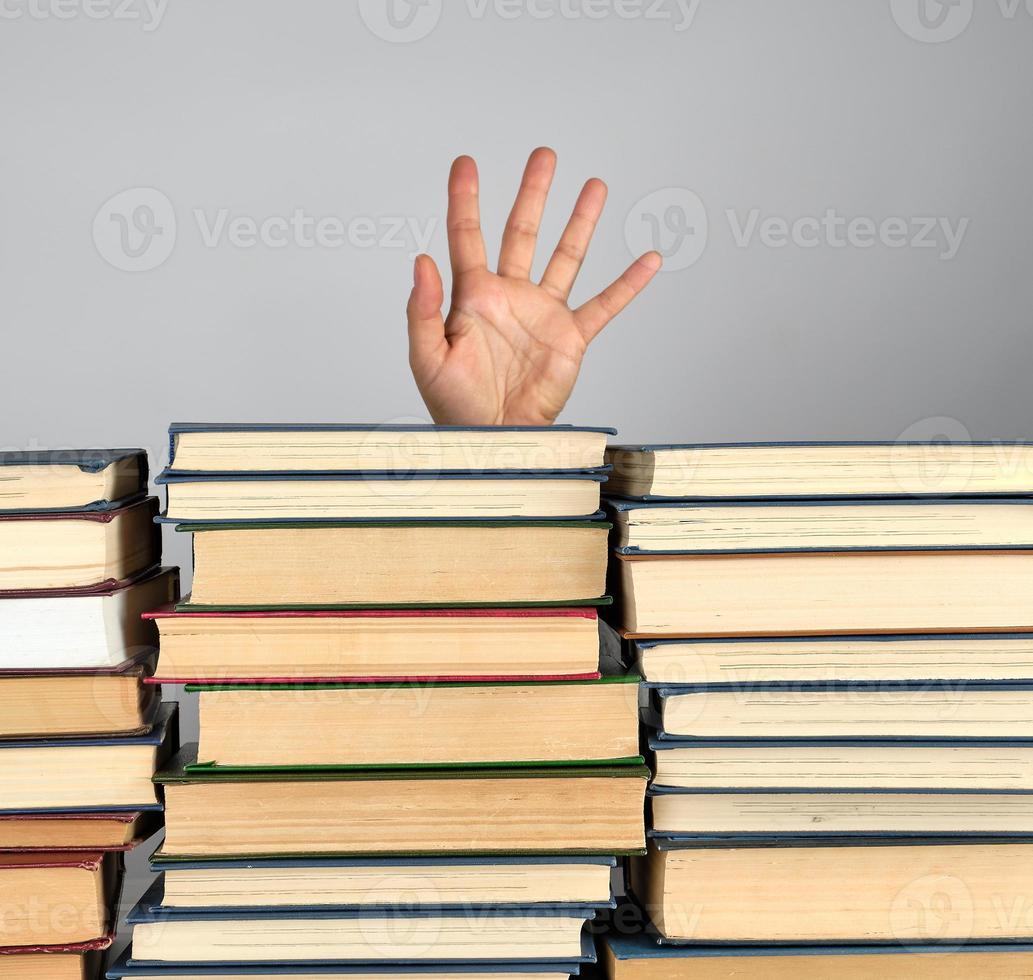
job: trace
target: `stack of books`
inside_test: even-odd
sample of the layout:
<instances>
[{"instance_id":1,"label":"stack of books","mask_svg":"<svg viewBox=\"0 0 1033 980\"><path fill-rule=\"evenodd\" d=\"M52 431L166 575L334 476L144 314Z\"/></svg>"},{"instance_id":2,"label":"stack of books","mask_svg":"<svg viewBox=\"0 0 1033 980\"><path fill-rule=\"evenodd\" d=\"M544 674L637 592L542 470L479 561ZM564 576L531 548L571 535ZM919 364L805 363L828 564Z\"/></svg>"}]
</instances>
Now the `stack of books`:
<instances>
[{"instance_id":1,"label":"stack of books","mask_svg":"<svg viewBox=\"0 0 1033 980\"><path fill-rule=\"evenodd\" d=\"M639 754L637 676L602 676L596 606L605 601L608 528L599 508L606 429L176 425L172 426L166 519L194 538L193 592L182 602L153 614L163 641L155 681L184 683L200 697L200 739L157 775L165 794L166 838L152 860L160 880L134 911L131 947L108 976L253 975L364 973L568 976L593 957L584 924L612 902L611 875L617 856L644 849L643 802L648 773Z\"/></svg>"},{"instance_id":2,"label":"stack of books","mask_svg":"<svg viewBox=\"0 0 1033 980\"><path fill-rule=\"evenodd\" d=\"M650 694L647 713L653 762L649 856L632 867L631 889L647 911L655 937L614 938L608 955L613 976L655 970L667 976L933 976L1019 976L1030 970L1033 933L1029 883L1033 867L1033 502L1033 445L796 444L618 447L611 451L610 511L615 525L615 617L628 661L640 667Z\"/></svg>"},{"instance_id":3,"label":"stack of books","mask_svg":"<svg viewBox=\"0 0 1033 980\"><path fill-rule=\"evenodd\" d=\"M161 704L160 689L142 683L154 666L156 631L140 614L178 596L178 578L174 569L160 569L160 536L154 521L158 502L147 498L147 457L141 450L0 453L0 977L16 980L95 980L113 936L125 853L159 828L161 811L151 776L168 754L175 731L175 706Z\"/></svg>"}]
</instances>

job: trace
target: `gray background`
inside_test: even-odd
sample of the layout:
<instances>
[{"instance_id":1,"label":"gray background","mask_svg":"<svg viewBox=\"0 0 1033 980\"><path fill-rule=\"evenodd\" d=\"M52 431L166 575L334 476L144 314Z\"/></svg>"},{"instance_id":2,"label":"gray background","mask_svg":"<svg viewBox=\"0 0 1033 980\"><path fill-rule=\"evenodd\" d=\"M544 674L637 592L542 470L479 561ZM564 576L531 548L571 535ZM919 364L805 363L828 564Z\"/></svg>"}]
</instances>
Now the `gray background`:
<instances>
[{"instance_id":1,"label":"gray background","mask_svg":"<svg viewBox=\"0 0 1033 980\"><path fill-rule=\"evenodd\" d=\"M0 26L0 314L4 448L144 445L160 468L170 420L419 420L426 417L407 365L404 317L414 246L387 233L398 220L436 223L429 251L444 264L444 181L453 155L471 152L481 165L484 224L493 253L527 153L543 142L558 149L560 164L538 256L542 267L583 179L598 174L611 185L610 202L574 298L580 302L624 268L646 225L643 208L696 234L659 240L676 258L644 296L594 343L564 421L616 425L626 440L1030 437L1031 298L1033 15L1022 0L962 0L930 42L912 38L919 3L935 21L933 0L699 0L687 30L673 0L446 0L415 9L418 40L384 39L384 5L326 0L170 0L158 22L135 0L116 18L74 0L4 0ZM956 255L905 245L737 243L727 211L789 221L826 213L865 220L941 218L966 230ZM295 213L340 220L355 240L340 247L206 245L194 213L262 219ZM146 271L122 271L107 201L128 189L126 216L155 198L169 204L155 211L165 261ZM709 226L676 210L686 193L698 194ZM169 535L168 557L185 564L187 543Z\"/></svg>"}]
</instances>

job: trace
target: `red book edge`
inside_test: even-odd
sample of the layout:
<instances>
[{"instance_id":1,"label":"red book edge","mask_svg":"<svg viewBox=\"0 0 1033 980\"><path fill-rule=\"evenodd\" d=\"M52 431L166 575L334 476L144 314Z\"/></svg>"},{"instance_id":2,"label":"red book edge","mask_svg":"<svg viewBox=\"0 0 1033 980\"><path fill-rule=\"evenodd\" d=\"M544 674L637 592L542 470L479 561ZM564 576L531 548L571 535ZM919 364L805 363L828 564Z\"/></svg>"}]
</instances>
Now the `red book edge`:
<instances>
[{"instance_id":1,"label":"red book edge","mask_svg":"<svg viewBox=\"0 0 1033 980\"><path fill-rule=\"evenodd\" d=\"M494 683L545 682L597 680L602 677L601 671L567 674L491 675L443 675L314 677L310 676L270 677L173 678L158 676L143 679L145 684L238 685L253 685L280 684L289 685L372 684L441 683Z\"/></svg>"},{"instance_id":2,"label":"red book edge","mask_svg":"<svg viewBox=\"0 0 1033 980\"><path fill-rule=\"evenodd\" d=\"M61 853L73 854L82 856L113 853L126 853L134 849L149 839L149 835L119 845L105 846L84 846L63 848ZM37 847L0 848L0 867L5 867L4 862L7 855L35 855L40 856L54 853L53 846Z\"/></svg>"},{"instance_id":3,"label":"red book edge","mask_svg":"<svg viewBox=\"0 0 1033 980\"><path fill-rule=\"evenodd\" d=\"M128 578L120 580L109 579L99 583L71 588L0 590L0 599L45 598L109 597L118 592L164 574L177 573L179 569L155 565Z\"/></svg>"},{"instance_id":4,"label":"red book edge","mask_svg":"<svg viewBox=\"0 0 1033 980\"><path fill-rule=\"evenodd\" d=\"M83 953L108 949L114 941L114 936L111 932L103 936L83 942L70 944L56 945L10 946L0 946L0 955L56 954L68 954Z\"/></svg>"},{"instance_id":5,"label":"red book edge","mask_svg":"<svg viewBox=\"0 0 1033 980\"><path fill-rule=\"evenodd\" d=\"M496 618L568 617L573 618L597 619L597 611L592 607L489 608L388 609L296 610L269 610L236 612L202 611L176 612L173 603L142 614L144 619L153 620L167 618L238 618L242 619L261 618Z\"/></svg>"},{"instance_id":6,"label":"red book edge","mask_svg":"<svg viewBox=\"0 0 1033 980\"><path fill-rule=\"evenodd\" d=\"M88 811L84 812L70 812L54 813L38 812L16 813L0 813L0 821L45 821L60 820L79 821L84 820L111 821L129 824L139 819L144 815L144 811L115 811L109 812ZM101 850L96 847L90 850Z\"/></svg>"},{"instance_id":7,"label":"red book edge","mask_svg":"<svg viewBox=\"0 0 1033 980\"><path fill-rule=\"evenodd\" d=\"M82 851L56 850L52 848L44 851L13 851L0 855L0 870L10 870L16 868L77 868L94 871L99 868L103 860L103 852L93 849Z\"/></svg>"}]
</instances>

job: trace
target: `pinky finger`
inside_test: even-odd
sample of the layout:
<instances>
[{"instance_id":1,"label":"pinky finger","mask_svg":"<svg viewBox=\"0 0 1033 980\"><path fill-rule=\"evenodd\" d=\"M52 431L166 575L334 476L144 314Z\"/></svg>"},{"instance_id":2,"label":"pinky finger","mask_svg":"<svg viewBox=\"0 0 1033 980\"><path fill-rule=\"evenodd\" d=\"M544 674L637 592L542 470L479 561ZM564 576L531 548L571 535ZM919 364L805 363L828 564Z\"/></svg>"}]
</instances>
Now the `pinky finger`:
<instances>
[{"instance_id":1,"label":"pinky finger","mask_svg":"<svg viewBox=\"0 0 1033 980\"><path fill-rule=\"evenodd\" d=\"M621 276L600 293L573 312L575 320L585 341L589 342L641 292L662 266L662 258L659 252L651 251L643 255L630 265Z\"/></svg>"}]
</instances>

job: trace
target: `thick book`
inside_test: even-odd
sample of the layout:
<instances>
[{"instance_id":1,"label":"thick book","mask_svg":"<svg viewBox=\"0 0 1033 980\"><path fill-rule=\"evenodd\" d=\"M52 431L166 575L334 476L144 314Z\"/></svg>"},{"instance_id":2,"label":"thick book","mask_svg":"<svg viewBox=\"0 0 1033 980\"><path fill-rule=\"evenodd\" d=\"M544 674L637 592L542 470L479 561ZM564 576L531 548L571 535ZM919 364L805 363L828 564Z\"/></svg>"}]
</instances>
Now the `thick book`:
<instances>
[{"instance_id":1,"label":"thick book","mask_svg":"<svg viewBox=\"0 0 1033 980\"><path fill-rule=\"evenodd\" d=\"M604 598L609 524L598 522L521 522L511 523L473 522L179 525L177 530L194 532L194 585L188 609L197 608L428 606L535 604L580 605Z\"/></svg>"},{"instance_id":2,"label":"thick book","mask_svg":"<svg viewBox=\"0 0 1033 980\"><path fill-rule=\"evenodd\" d=\"M0 597L33 594L83 593L107 591L158 564L161 556L160 528L153 522L158 512L157 498L147 498L118 510L63 513L0 514Z\"/></svg>"},{"instance_id":3,"label":"thick book","mask_svg":"<svg viewBox=\"0 0 1033 980\"><path fill-rule=\"evenodd\" d=\"M161 963L211 963L382 962L403 963L427 961L489 963L510 960L520 962L583 962L594 957L583 939L584 924L596 916L593 908L572 906L517 908L477 907L453 910L424 909L408 905L388 909L366 908L322 910L301 908L233 909L197 909L162 906L160 886L153 887L126 918L133 927L131 954L133 961Z\"/></svg>"},{"instance_id":4,"label":"thick book","mask_svg":"<svg viewBox=\"0 0 1033 980\"><path fill-rule=\"evenodd\" d=\"M80 737L56 739L0 740L0 813L105 811L161 809L151 777L155 770L167 757L176 740L176 704L164 703L149 731L135 736Z\"/></svg>"},{"instance_id":5,"label":"thick book","mask_svg":"<svg viewBox=\"0 0 1033 980\"><path fill-rule=\"evenodd\" d=\"M271 769L298 767L343 768L446 767L639 762L638 678L632 675L577 682L338 685L256 685L188 686L188 692L199 692L200 731L198 757L202 768Z\"/></svg>"},{"instance_id":6,"label":"thick book","mask_svg":"<svg viewBox=\"0 0 1033 980\"><path fill-rule=\"evenodd\" d=\"M652 757L654 789L668 791L723 792L865 791L869 792L934 791L953 793L1033 793L1033 740L1025 736L1019 740L922 741L898 740L802 740L782 737L757 740L648 739Z\"/></svg>"},{"instance_id":7,"label":"thick book","mask_svg":"<svg viewBox=\"0 0 1033 980\"><path fill-rule=\"evenodd\" d=\"M550 426L463 426L344 424L233 424L175 423L170 426L169 468L179 472L356 472L450 472L584 470L602 466L607 436L615 435L615 429L577 427L563 424Z\"/></svg>"},{"instance_id":8,"label":"thick book","mask_svg":"<svg viewBox=\"0 0 1033 980\"><path fill-rule=\"evenodd\" d=\"M804 841L758 842L651 842L648 856L632 864L630 891L650 910L652 921L664 942L696 944L875 944L1024 942L1033 938L1033 923L1025 913L1033 858L1033 842L858 839L839 842Z\"/></svg>"},{"instance_id":9,"label":"thick book","mask_svg":"<svg viewBox=\"0 0 1033 980\"><path fill-rule=\"evenodd\" d=\"M100 980L107 952L112 945L114 938L112 933L91 942L56 945L41 947L0 947L0 980Z\"/></svg>"},{"instance_id":10,"label":"thick book","mask_svg":"<svg viewBox=\"0 0 1033 980\"><path fill-rule=\"evenodd\" d=\"M648 636L695 636L859 633L1027 631L1033 627L1033 551L872 551L736 555L619 555L612 572L619 595L615 621L632 638Z\"/></svg>"},{"instance_id":11,"label":"thick book","mask_svg":"<svg viewBox=\"0 0 1033 980\"><path fill-rule=\"evenodd\" d=\"M154 624L141 618L143 613L177 600L179 596L179 577L177 568L158 569L130 582L89 593L72 593L48 595L0 596L0 677L9 672L18 673L53 670L86 672L114 667L143 655L152 655L157 649L157 631Z\"/></svg>"},{"instance_id":12,"label":"thick book","mask_svg":"<svg viewBox=\"0 0 1033 980\"><path fill-rule=\"evenodd\" d=\"M86 851L124 851L132 849L135 844L152 836L160 828L161 818L158 806L154 806L150 811L78 811L51 813L28 812L0 813L0 852L52 851L56 849Z\"/></svg>"},{"instance_id":13,"label":"thick book","mask_svg":"<svg viewBox=\"0 0 1033 980\"><path fill-rule=\"evenodd\" d=\"M980 682L1005 684L1029 681L1033 653L1033 632L1017 633L916 634L689 638L629 641L623 648L624 660L650 683L668 685L704 685L712 687L748 687L761 684L844 683L883 683Z\"/></svg>"},{"instance_id":14,"label":"thick book","mask_svg":"<svg viewBox=\"0 0 1033 980\"><path fill-rule=\"evenodd\" d=\"M653 932L630 933L610 931L598 941L599 958L607 980L726 980L739 977L760 980L865 980L876 977L886 980L944 980L948 978L980 978L984 980L1013 980L1033 974L1033 944L936 944L934 934L927 943L843 946L674 946L658 942Z\"/></svg>"},{"instance_id":15,"label":"thick book","mask_svg":"<svg viewBox=\"0 0 1033 980\"><path fill-rule=\"evenodd\" d=\"M868 550L1033 549L1033 499L918 499L902 500L819 500L771 502L746 501L714 502L635 502L612 499L607 502L614 528L614 545L620 554L749 554L775 551L794 552Z\"/></svg>"},{"instance_id":16,"label":"thick book","mask_svg":"<svg viewBox=\"0 0 1033 980\"><path fill-rule=\"evenodd\" d=\"M571 856L467 858L458 857L416 858L308 858L292 860L180 860L168 858L160 850L151 857L151 869L161 875L163 907L247 910L251 908L344 908L373 907L387 909L403 906L461 909L473 906L518 907L552 906L613 907L611 872L617 861L611 856Z\"/></svg>"},{"instance_id":17,"label":"thick book","mask_svg":"<svg viewBox=\"0 0 1033 980\"><path fill-rule=\"evenodd\" d=\"M111 980L130 978L137 980L163 980L181 977L203 980L233 976L249 977L253 980L275 980L280 977L294 976L300 980L313 980L324 977L349 977L355 980L499 980L563 980L579 973L580 963L568 961L557 963L537 962L533 963L497 962L491 964L426 962L400 964L368 963L338 963L330 965L310 962L278 963L273 966L250 963L216 964L142 963L132 960L126 950L109 965L106 976Z\"/></svg>"},{"instance_id":18,"label":"thick book","mask_svg":"<svg viewBox=\"0 0 1033 980\"><path fill-rule=\"evenodd\" d=\"M503 854L626 853L641 849L644 837L643 804L648 770L643 766L540 767L448 770L322 771L259 772L187 771L196 760L196 747L187 747L156 778L164 790L166 822L165 854L170 856L231 857L309 855Z\"/></svg>"},{"instance_id":19,"label":"thick book","mask_svg":"<svg viewBox=\"0 0 1033 980\"><path fill-rule=\"evenodd\" d=\"M976 682L916 682L908 684L844 684L752 685L744 687L662 687L651 690L661 736L707 739L761 739L777 737L805 740L846 739L897 739L913 741L1033 739L1033 688L1028 684L1009 686L980 684Z\"/></svg>"},{"instance_id":20,"label":"thick book","mask_svg":"<svg viewBox=\"0 0 1033 980\"><path fill-rule=\"evenodd\" d=\"M600 472L399 473L310 474L288 473L180 474L165 470L155 482L166 487L167 507L163 520L171 522L300 521L455 519L582 519L599 516L600 487L606 476Z\"/></svg>"},{"instance_id":21,"label":"thick book","mask_svg":"<svg viewBox=\"0 0 1033 980\"><path fill-rule=\"evenodd\" d=\"M1021 496L1033 493L1033 443L1021 442L825 442L686 444L611 446L605 458L614 468L606 491L612 495L642 499L713 499L746 498L781 499L828 497Z\"/></svg>"},{"instance_id":22,"label":"thick book","mask_svg":"<svg viewBox=\"0 0 1033 980\"><path fill-rule=\"evenodd\" d=\"M147 652L116 666L90 670L0 671L0 739L16 737L27 738L101 734L138 734L149 728L160 699L160 688L142 683L153 671L153 654Z\"/></svg>"},{"instance_id":23,"label":"thick book","mask_svg":"<svg viewBox=\"0 0 1033 980\"><path fill-rule=\"evenodd\" d=\"M485 680L586 679L599 677L599 627L596 610L590 607L523 609L430 609L310 611L183 612L156 608L146 616L156 623L162 645L154 682L269 682L336 681L340 682Z\"/></svg>"},{"instance_id":24,"label":"thick book","mask_svg":"<svg viewBox=\"0 0 1033 980\"><path fill-rule=\"evenodd\" d=\"M57 946L94 941L107 935L113 917L121 883L122 860L119 853L56 852L0 854L0 947L34 947Z\"/></svg>"},{"instance_id":25,"label":"thick book","mask_svg":"<svg viewBox=\"0 0 1033 980\"><path fill-rule=\"evenodd\" d=\"M949 790L931 784L900 791L867 790L850 791L786 789L780 792L727 790L705 791L651 791L651 835L678 839L739 838L798 838L817 839L850 838L862 835L912 837L946 836L972 838L1000 837L1033 840L1033 791L1012 789L995 792L978 792L975 786Z\"/></svg>"},{"instance_id":26,"label":"thick book","mask_svg":"<svg viewBox=\"0 0 1033 980\"><path fill-rule=\"evenodd\" d=\"M89 450L23 451L0 452L0 512L87 511L111 510L146 492L148 475L147 453L141 449L93 449Z\"/></svg>"}]
</instances>

